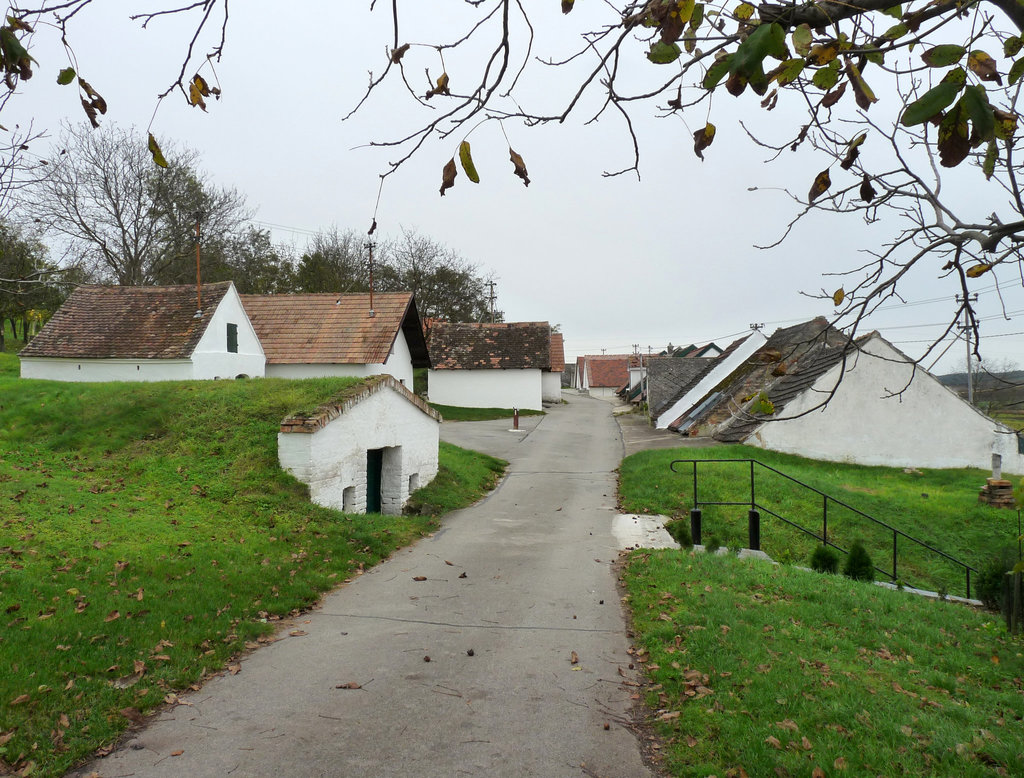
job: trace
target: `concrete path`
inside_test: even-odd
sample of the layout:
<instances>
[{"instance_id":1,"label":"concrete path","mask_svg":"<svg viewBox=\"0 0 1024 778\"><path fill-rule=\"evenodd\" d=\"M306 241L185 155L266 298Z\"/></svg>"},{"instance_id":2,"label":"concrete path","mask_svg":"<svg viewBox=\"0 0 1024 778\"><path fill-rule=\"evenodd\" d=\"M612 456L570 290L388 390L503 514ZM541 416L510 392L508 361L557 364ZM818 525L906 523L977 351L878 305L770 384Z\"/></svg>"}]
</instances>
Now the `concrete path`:
<instances>
[{"instance_id":1,"label":"concrete path","mask_svg":"<svg viewBox=\"0 0 1024 778\"><path fill-rule=\"evenodd\" d=\"M446 424L444 437L503 456L511 462L509 476L485 502L445 518L443 529L326 597L321 608L296 621L303 635L289 636L244 658L239 674L216 677L108 757L88 765L76 775L127 776L544 776L607 776L611 778L650 776L628 724L636 686L612 564L618 550L611 531L621 439L606 402L571 396L544 417L523 419L530 431L508 432L509 423Z\"/></svg>"}]
</instances>

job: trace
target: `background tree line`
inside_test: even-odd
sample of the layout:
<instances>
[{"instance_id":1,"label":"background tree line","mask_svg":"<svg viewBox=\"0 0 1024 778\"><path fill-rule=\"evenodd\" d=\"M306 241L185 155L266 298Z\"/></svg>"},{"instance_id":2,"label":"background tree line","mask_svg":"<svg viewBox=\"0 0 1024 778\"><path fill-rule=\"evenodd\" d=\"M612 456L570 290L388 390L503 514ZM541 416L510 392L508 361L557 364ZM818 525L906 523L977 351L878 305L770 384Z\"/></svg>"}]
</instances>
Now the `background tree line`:
<instances>
[{"instance_id":1,"label":"background tree line","mask_svg":"<svg viewBox=\"0 0 1024 778\"><path fill-rule=\"evenodd\" d=\"M200 167L197 152L164 144L167 168L156 167L139 133L109 125L97 130L85 125L66 125L49 159L37 166L31 182L21 190L14 210L0 221L0 315L23 341L30 335L32 325L56 310L76 284L168 285L196 283L196 218L199 222L202 282L232 280L241 294L366 292L370 288L368 236L335 227L315 233L304 252L273 241L269 231L254 224L244 193L209 182ZM400 235L374 241L373 271L375 291L413 291L421 316L473 322L490 317L489 285L479 266L417 231L403 229Z\"/></svg>"}]
</instances>

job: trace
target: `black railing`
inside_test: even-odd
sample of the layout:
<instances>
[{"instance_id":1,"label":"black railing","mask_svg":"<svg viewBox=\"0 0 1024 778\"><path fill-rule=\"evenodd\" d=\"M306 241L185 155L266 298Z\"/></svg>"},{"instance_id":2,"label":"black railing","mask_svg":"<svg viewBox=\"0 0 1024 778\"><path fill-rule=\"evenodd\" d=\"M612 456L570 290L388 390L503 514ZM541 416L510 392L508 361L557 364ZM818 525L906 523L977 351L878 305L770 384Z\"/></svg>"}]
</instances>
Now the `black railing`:
<instances>
[{"instance_id":1,"label":"black railing","mask_svg":"<svg viewBox=\"0 0 1024 778\"><path fill-rule=\"evenodd\" d=\"M875 566L876 571L898 582L898 542L900 538L946 560L963 569L966 580L965 592L968 599L971 595L971 572L978 573L975 568L919 539L779 470L754 459L703 459L699 460L675 460L670 463L670 469L677 474L676 464L688 464L692 465L693 502L691 513L691 533L694 544L701 544L701 506L749 506L748 519L748 536L749 548L760 551L760 513L764 512L827 546L834 548L845 554L848 550L829 539L828 528L829 508L830 503L850 511L857 516L892 533L892 571ZM822 512L821 533L807 528L779 514L756 500L756 470L758 466L822 497ZM736 502L699 500L697 464L749 463L749 501Z\"/></svg>"}]
</instances>

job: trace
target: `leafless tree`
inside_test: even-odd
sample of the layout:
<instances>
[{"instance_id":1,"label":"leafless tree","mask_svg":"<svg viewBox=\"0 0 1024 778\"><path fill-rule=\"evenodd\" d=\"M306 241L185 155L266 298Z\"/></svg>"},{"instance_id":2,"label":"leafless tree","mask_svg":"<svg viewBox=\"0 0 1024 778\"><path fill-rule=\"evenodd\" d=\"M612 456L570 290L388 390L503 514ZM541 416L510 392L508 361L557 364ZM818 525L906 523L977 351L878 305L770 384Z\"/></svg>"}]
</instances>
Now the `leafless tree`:
<instances>
[{"instance_id":1,"label":"leafless tree","mask_svg":"<svg viewBox=\"0 0 1024 778\"><path fill-rule=\"evenodd\" d=\"M526 4L516 0L462 0L442 34L409 25L424 19L398 3L370 2L371 13L388 16L380 61L373 64L365 96L352 111L374 111L374 98L393 84L407 93L409 125L371 143L398 152L382 175L386 179L436 140L451 147L438 164L442 193L457 180L459 162L466 176L476 177L469 137L487 123L516 128L562 123L586 109L588 121L614 115L621 121L631 162L606 174L639 173L642 144L634 123L639 115L687 116L697 156L711 160L719 152L713 119L722 99L742 98L750 137L774 160L800 148L820 156L820 172L794 200L794 223L814 211L833 211L889 226L892 231L867 249L866 261L855 267L835 267L837 288L820 291L836 301L836 324L848 324L851 339L864 316L899 295L914 271L948 275L962 301L950 317L950 329L963 316L977 351L979 324L970 296L977 277L1004 290L1024 277L1020 262L1024 233L1017 126L1024 59L1021 55L1024 6L1017 0L859 0L753 4L736 0L609 0L603 3L562 0L560 19L549 4ZM191 76L206 59L222 56L229 18L226 0L200 0L191 4L148 7L132 16L145 26L169 14L194 15L194 35L183 43L183 64L163 95L177 91L195 105L209 85ZM73 22L93 0L69 0L13 8L7 39L29 40L25 28L47 17L66 40L73 40ZM30 74L33 64L19 43L4 50L8 89ZM781 141L767 138L765 114L779 105L789 132ZM86 112L93 119L106 105L74 72ZM510 147L511 171L528 184L527 161ZM555 51L535 51L539 32L556 41ZM544 71L544 90L536 89L537 70ZM966 181L972 194L959 197Z\"/></svg>"},{"instance_id":2,"label":"leafless tree","mask_svg":"<svg viewBox=\"0 0 1024 778\"><path fill-rule=\"evenodd\" d=\"M242 196L233 190L221 190L205 184L196 169L194 152L168 153L168 168L157 167L137 133L111 125L96 131L83 124L66 125L49 165L42 169L25 196L24 208L65 246L65 254L72 264L84 266L99 280L111 280L124 285L186 282L195 278L194 243L197 212L207 229L207 263L220 259L231 235L241 228L248 215Z\"/></svg>"}]
</instances>

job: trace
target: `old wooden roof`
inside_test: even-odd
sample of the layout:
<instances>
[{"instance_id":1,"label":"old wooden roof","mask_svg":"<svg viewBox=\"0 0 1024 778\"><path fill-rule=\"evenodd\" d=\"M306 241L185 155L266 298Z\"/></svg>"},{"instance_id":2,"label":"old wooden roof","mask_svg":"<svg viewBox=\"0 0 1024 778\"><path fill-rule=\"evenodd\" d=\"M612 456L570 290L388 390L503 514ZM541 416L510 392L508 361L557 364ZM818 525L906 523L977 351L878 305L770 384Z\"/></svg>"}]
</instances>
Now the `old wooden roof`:
<instances>
[{"instance_id":1,"label":"old wooden roof","mask_svg":"<svg viewBox=\"0 0 1024 778\"><path fill-rule=\"evenodd\" d=\"M264 349L267 364L383 364L387 359L399 332L404 332L411 354L414 367L427 367L429 363L421 326L412 293L406 292L373 294L373 316L370 315L370 294L328 294L242 295L242 302Z\"/></svg>"},{"instance_id":2,"label":"old wooden roof","mask_svg":"<svg viewBox=\"0 0 1024 778\"><path fill-rule=\"evenodd\" d=\"M22 357L101 359L188 359L206 330L213 312L231 287L231 281L201 285L202 316L196 317L197 298L195 285L142 287L87 285L77 287L44 327L20 353Z\"/></svg>"},{"instance_id":3,"label":"old wooden roof","mask_svg":"<svg viewBox=\"0 0 1024 778\"><path fill-rule=\"evenodd\" d=\"M430 330L429 351L434 370L457 369L535 369L548 370L551 366L551 335L549 322L480 323L463 323L435 322Z\"/></svg>"}]
</instances>

